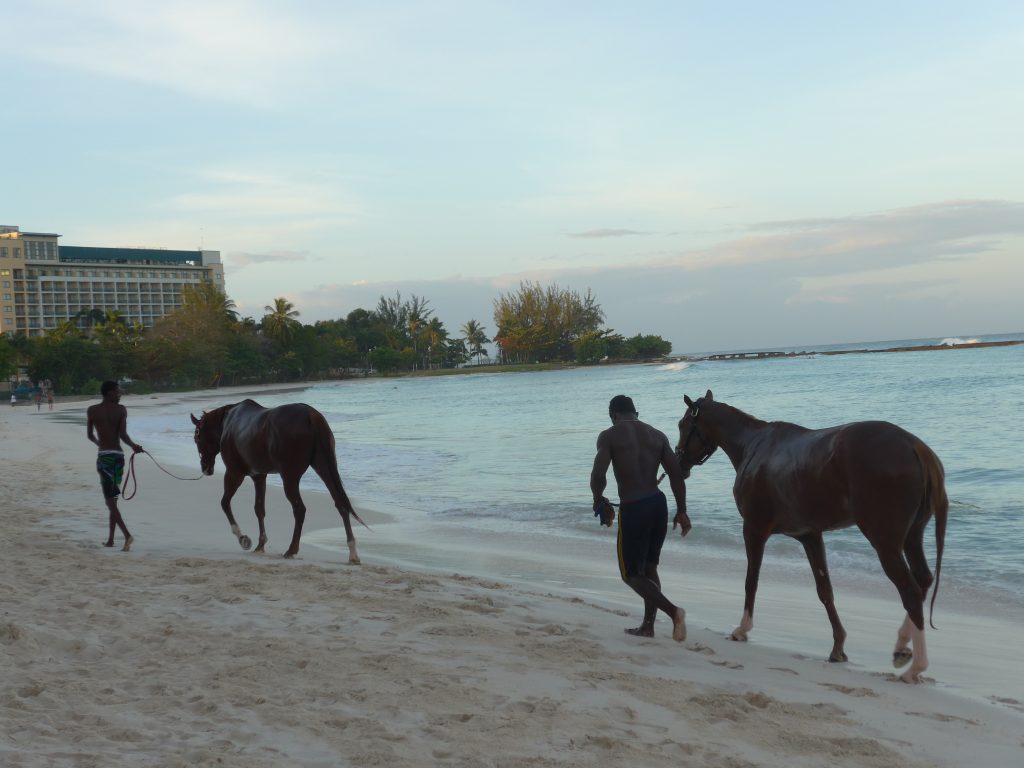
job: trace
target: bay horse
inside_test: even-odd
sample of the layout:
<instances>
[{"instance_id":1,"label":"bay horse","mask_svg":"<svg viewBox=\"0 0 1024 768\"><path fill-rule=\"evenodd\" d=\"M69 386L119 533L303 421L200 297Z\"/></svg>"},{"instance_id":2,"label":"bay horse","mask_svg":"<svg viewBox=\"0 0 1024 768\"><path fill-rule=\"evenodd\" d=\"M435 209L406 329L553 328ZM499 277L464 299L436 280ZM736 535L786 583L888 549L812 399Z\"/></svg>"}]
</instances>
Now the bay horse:
<instances>
[{"instance_id":1,"label":"bay horse","mask_svg":"<svg viewBox=\"0 0 1024 768\"><path fill-rule=\"evenodd\" d=\"M291 504L294 518L293 537L284 557L290 558L297 554L306 508L299 494L300 479L311 465L327 488L344 524L349 552L349 563L359 563L350 516L363 523L349 501L338 472L334 436L324 416L307 404L288 404L268 409L249 399L203 413L199 419L190 414L195 429L194 438L199 451L202 473L213 475L216 456L220 453L225 469L221 506L240 545L248 551L252 541L242 533L233 515L230 504L232 498L246 477L251 477L255 487L255 511L259 527L259 540L255 552L263 552L268 539L264 524L267 474L280 474L285 495Z\"/></svg>"},{"instance_id":2,"label":"bay horse","mask_svg":"<svg viewBox=\"0 0 1024 768\"><path fill-rule=\"evenodd\" d=\"M679 424L679 442L675 451L685 473L706 461L721 446L736 470L733 494L742 519L747 562L744 609L740 624L731 635L733 640L745 641L753 625L754 602L766 540L775 533L787 535L802 543L815 579L818 596L831 622L834 642L829 661L848 661L844 649L846 634L835 609L822 532L856 525L875 549L884 571L898 591L907 615L898 631L892 662L897 669L913 661L901 680L916 683L928 665L924 634L924 600L934 581L923 550L924 531L931 517L935 517L936 555L935 589L930 605L933 614L943 551L948 508L942 462L924 442L896 425L882 421L864 421L815 430L785 422L764 422L713 398L711 390L695 401L684 395L687 410Z\"/></svg>"}]
</instances>

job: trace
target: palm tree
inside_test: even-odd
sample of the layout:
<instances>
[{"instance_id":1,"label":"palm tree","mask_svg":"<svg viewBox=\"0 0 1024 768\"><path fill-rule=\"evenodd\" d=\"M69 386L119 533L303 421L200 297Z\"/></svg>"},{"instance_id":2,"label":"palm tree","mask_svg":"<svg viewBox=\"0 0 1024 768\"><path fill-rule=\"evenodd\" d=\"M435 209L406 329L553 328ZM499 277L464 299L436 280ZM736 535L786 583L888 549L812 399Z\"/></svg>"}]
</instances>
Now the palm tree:
<instances>
[{"instance_id":1,"label":"palm tree","mask_svg":"<svg viewBox=\"0 0 1024 768\"><path fill-rule=\"evenodd\" d=\"M407 319L407 329L412 341L413 351L413 359L416 360L420 330L423 326L425 318L420 314L418 310L414 309L409 312Z\"/></svg>"},{"instance_id":2,"label":"palm tree","mask_svg":"<svg viewBox=\"0 0 1024 768\"><path fill-rule=\"evenodd\" d=\"M475 355L479 364L481 355L488 355L488 352L482 346L492 341L487 337L482 325L473 318L465 323L461 330L467 345L471 353Z\"/></svg>"},{"instance_id":3,"label":"palm tree","mask_svg":"<svg viewBox=\"0 0 1024 768\"><path fill-rule=\"evenodd\" d=\"M300 322L296 319L301 313L295 309L293 304L283 297L276 297L272 305L266 305L264 310L268 313L263 317L262 324L264 332L269 336L284 344L291 340L297 327Z\"/></svg>"},{"instance_id":4,"label":"palm tree","mask_svg":"<svg viewBox=\"0 0 1024 768\"><path fill-rule=\"evenodd\" d=\"M75 321L82 321L85 325L84 329L86 337L92 338L94 329L97 324L105 322L106 314L101 308L92 308L79 310L72 319Z\"/></svg>"},{"instance_id":5,"label":"palm tree","mask_svg":"<svg viewBox=\"0 0 1024 768\"><path fill-rule=\"evenodd\" d=\"M46 336L55 340L61 340L67 337L72 337L81 338L83 334L82 330L77 325L74 319L70 319L59 322L54 328L47 331Z\"/></svg>"},{"instance_id":6,"label":"palm tree","mask_svg":"<svg viewBox=\"0 0 1024 768\"><path fill-rule=\"evenodd\" d=\"M429 323L424 328L423 335L429 346L428 351L428 368L432 362L434 350L442 348L448 336L447 332L444 328L443 323L435 317L430 319Z\"/></svg>"},{"instance_id":7,"label":"palm tree","mask_svg":"<svg viewBox=\"0 0 1024 768\"><path fill-rule=\"evenodd\" d=\"M210 282L205 281L192 285L185 285L182 290L183 305L191 310L213 310L218 314L232 321L237 321L238 315L235 302L227 296L225 292Z\"/></svg>"}]
</instances>

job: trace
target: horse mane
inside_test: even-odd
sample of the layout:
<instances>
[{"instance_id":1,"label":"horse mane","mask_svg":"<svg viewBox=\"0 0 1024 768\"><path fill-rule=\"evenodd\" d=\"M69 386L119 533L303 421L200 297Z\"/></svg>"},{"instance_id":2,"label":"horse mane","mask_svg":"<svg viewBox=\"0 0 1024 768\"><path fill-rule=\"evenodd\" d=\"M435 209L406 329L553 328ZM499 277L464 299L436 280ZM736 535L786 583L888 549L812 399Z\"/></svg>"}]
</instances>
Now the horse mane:
<instances>
[{"instance_id":1,"label":"horse mane","mask_svg":"<svg viewBox=\"0 0 1024 768\"><path fill-rule=\"evenodd\" d=\"M721 401L715 400L707 400L701 397L698 401L701 408L705 408L709 406L714 406L724 408L732 415L748 426L761 426L768 423L757 418L736 407Z\"/></svg>"},{"instance_id":2,"label":"horse mane","mask_svg":"<svg viewBox=\"0 0 1024 768\"><path fill-rule=\"evenodd\" d=\"M205 425L213 427L218 427L222 426L224 417L232 409L239 404L235 403L219 407L208 411L204 411L201 420Z\"/></svg>"}]
</instances>

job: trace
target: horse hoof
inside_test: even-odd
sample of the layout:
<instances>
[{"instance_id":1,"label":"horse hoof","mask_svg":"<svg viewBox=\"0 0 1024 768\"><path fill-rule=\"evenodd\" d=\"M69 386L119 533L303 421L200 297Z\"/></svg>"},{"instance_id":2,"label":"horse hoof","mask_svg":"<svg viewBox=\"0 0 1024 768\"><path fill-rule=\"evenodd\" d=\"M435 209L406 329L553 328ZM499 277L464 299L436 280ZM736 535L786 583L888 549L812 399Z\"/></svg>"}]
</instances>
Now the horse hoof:
<instances>
[{"instance_id":1,"label":"horse hoof","mask_svg":"<svg viewBox=\"0 0 1024 768\"><path fill-rule=\"evenodd\" d=\"M828 659L830 663L835 663L848 662L848 657L844 652L838 656L834 654L830 655L829 659Z\"/></svg>"},{"instance_id":2,"label":"horse hoof","mask_svg":"<svg viewBox=\"0 0 1024 768\"><path fill-rule=\"evenodd\" d=\"M349 564L354 565L359 565L361 564L361 560L357 557L350 557L348 561Z\"/></svg>"},{"instance_id":3,"label":"horse hoof","mask_svg":"<svg viewBox=\"0 0 1024 768\"><path fill-rule=\"evenodd\" d=\"M247 551L251 548L252 544L251 538L246 535L241 535L238 540L240 545L243 549Z\"/></svg>"},{"instance_id":4,"label":"horse hoof","mask_svg":"<svg viewBox=\"0 0 1024 768\"><path fill-rule=\"evenodd\" d=\"M747 638L746 634L740 634L733 632L730 636L731 640L739 642L746 642Z\"/></svg>"},{"instance_id":5,"label":"horse hoof","mask_svg":"<svg viewBox=\"0 0 1024 768\"><path fill-rule=\"evenodd\" d=\"M282 556L286 559L290 559L294 558L296 553L292 552L285 552Z\"/></svg>"},{"instance_id":6,"label":"horse hoof","mask_svg":"<svg viewBox=\"0 0 1024 768\"><path fill-rule=\"evenodd\" d=\"M893 666L898 669L904 666L912 660L913 656L912 651L907 648L902 649L897 649L893 654Z\"/></svg>"}]
</instances>

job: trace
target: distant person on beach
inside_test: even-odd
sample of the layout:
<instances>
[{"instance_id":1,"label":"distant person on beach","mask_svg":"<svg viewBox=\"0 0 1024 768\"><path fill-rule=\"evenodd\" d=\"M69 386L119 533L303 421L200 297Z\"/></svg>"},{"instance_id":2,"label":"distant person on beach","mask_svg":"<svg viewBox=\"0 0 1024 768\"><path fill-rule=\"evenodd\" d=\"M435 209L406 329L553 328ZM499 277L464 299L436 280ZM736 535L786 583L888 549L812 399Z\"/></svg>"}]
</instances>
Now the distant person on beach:
<instances>
[{"instance_id":1,"label":"distant person on beach","mask_svg":"<svg viewBox=\"0 0 1024 768\"><path fill-rule=\"evenodd\" d=\"M54 397L53 390L49 389L47 392L47 396L48 410L52 411L54 404Z\"/></svg>"},{"instance_id":2,"label":"distant person on beach","mask_svg":"<svg viewBox=\"0 0 1024 768\"><path fill-rule=\"evenodd\" d=\"M124 522L117 505L124 465L124 456L121 443L129 445L135 453L143 452L143 448L131 440L126 431L127 409L119 403L122 394L117 381L104 381L101 386L102 402L89 407L87 411L87 438L98 446L97 468L103 493L109 512L109 536L104 546L113 547L115 527L119 527L126 540L121 551L129 551L133 539Z\"/></svg>"},{"instance_id":3,"label":"distant person on beach","mask_svg":"<svg viewBox=\"0 0 1024 768\"><path fill-rule=\"evenodd\" d=\"M10 401L12 407L16 405L17 398L16 394L12 391Z\"/></svg>"},{"instance_id":4,"label":"distant person on beach","mask_svg":"<svg viewBox=\"0 0 1024 768\"><path fill-rule=\"evenodd\" d=\"M682 536L686 536L692 526L686 511L685 477L665 434L639 420L633 401L625 395L617 395L609 402L609 416L613 425L600 433L590 482L596 514L602 514L602 523L610 525L614 515L610 503L604 495L608 465L612 466L617 483L620 502L617 552L622 580L644 599L645 607L643 622L639 627L624 630L631 635L652 638L657 609L664 611L673 620L673 639L681 642L686 638L685 611L671 602L663 595L657 569L663 544L667 534L668 507L666 497L658 488L658 469L663 468L669 479L677 508L672 527L680 526Z\"/></svg>"},{"instance_id":5,"label":"distant person on beach","mask_svg":"<svg viewBox=\"0 0 1024 768\"><path fill-rule=\"evenodd\" d=\"M37 406L37 411L41 410L42 394L38 390L34 395L34 400Z\"/></svg>"}]
</instances>

